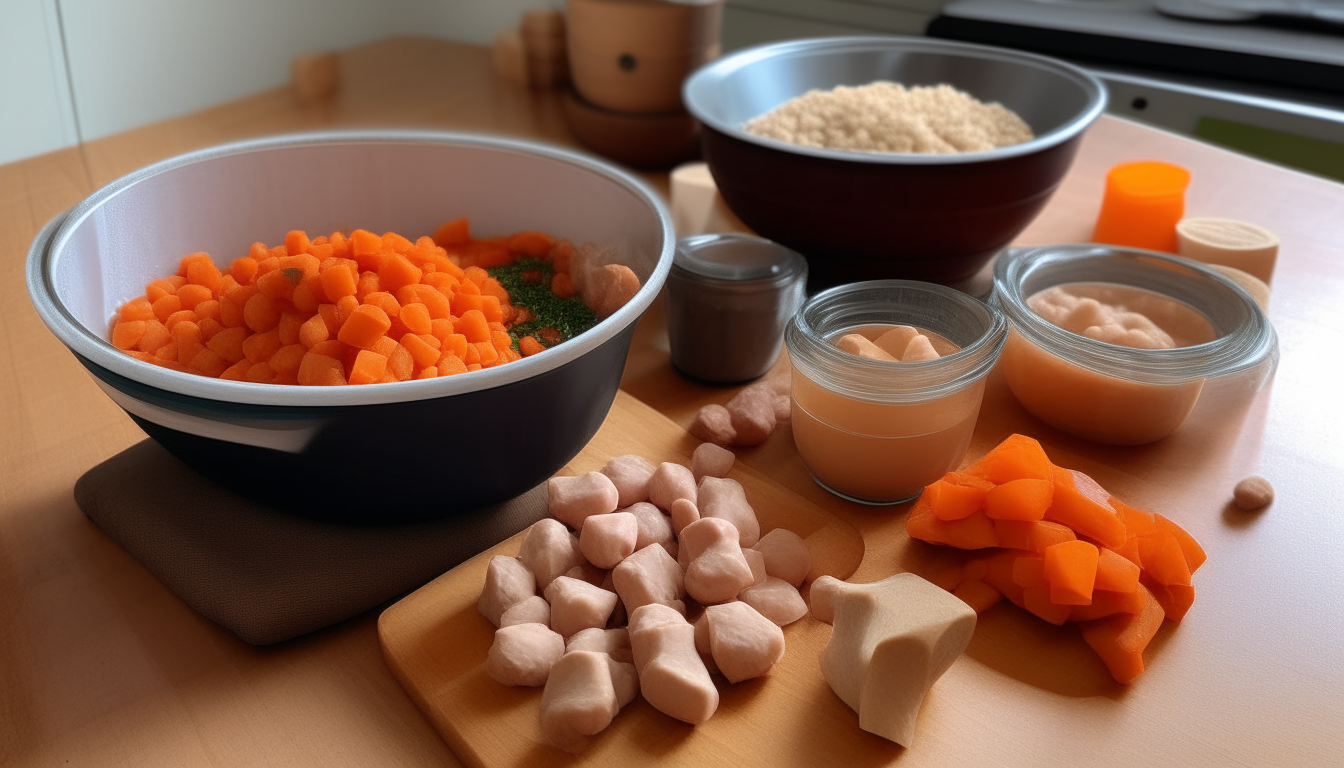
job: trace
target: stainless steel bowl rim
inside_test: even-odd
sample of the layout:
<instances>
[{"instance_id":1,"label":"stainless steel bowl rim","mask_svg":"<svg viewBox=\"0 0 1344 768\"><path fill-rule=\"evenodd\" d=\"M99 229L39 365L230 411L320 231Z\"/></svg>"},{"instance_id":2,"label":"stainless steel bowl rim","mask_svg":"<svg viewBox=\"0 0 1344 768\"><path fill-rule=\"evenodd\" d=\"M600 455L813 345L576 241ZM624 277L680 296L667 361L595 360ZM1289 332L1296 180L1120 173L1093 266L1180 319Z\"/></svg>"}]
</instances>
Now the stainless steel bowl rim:
<instances>
[{"instance_id":1,"label":"stainless steel bowl rim","mask_svg":"<svg viewBox=\"0 0 1344 768\"><path fill-rule=\"evenodd\" d=\"M788 41L763 45L739 51L702 66L689 77L683 87L683 100L688 111L704 125L735 139L771 149L836 161L889 165L958 165L1006 159L1030 154L1061 144L1082 132L1105 110L1107 89L1098 78L1075 66L1054 58L990 46L928 38L892 36L844 36ZM989 59L1038 66L1074 80L1089 93L1087 108L1060 127L1026 142L985 151L948 154L845 151L804 146L747 133L742 127L718 119L700 103L700 95L737 70L763 60L803 52L845 53L871 50L895 50L963 55L970 58Z\"/></svg>"},{"instance_id":2,"label":"stainless steel bowl rim","mask_svg":"<svg viewBox=\"0 0 1344 768\"><path fill-rule=\"evenodd\" d=\"M332 407L389 404L446 397L505 385L558 369L608 340L615 332L638 319L656 297L670 269L676 241L673 223L665 205L647 185L613 166L583 154L540 143L457 132L386 130L378 131L329 131L281 135L220 145L166 159L112 181L48 223L30 246L25 271L29 296L44 323L74 353L115 374L172 393L221 402L266 406ZM381 385L322 387L237 382L170 370L137 360L82 325L56 297L52 280L53 254L57 254L75 229L103 203L144 180L184 166L224 156L303 145L374 142L426 143L473 146L542 156L592 171L626 188L650 207L663 227L662 247L654 271L628 303L588 331L546 352L496 367L459 375Z\"/></svg>"}]
</instances>

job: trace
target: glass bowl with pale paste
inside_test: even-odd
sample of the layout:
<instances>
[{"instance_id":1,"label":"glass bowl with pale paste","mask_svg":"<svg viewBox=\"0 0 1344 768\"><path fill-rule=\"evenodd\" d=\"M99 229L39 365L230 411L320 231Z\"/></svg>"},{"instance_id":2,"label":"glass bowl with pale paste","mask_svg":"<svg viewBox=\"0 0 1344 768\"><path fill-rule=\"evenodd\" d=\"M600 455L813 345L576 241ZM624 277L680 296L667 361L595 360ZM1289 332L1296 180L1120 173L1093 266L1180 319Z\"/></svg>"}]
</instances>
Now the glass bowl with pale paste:
<instances>
[{"instance_id":1,"label":"glass bowl with pale paste","mask_svg":"<svg viewBox=\"0 0 1344 768\"><path fill-rule=\"evenodd\" d=\"M1020 403L1037 418L1068 434L1113 445L1141 445L1166 438L1184 423L1210 382L1216 379L1254 394L1271 378L1278 361L1277 338L1267 316L1249 293L1225 276L1201 264L1166 253L1091 244L1068 244L1006 250L995 263L992 303L1003 312L1011 328L999 364L1007 384Z\"/></svg>"}]
</instances>

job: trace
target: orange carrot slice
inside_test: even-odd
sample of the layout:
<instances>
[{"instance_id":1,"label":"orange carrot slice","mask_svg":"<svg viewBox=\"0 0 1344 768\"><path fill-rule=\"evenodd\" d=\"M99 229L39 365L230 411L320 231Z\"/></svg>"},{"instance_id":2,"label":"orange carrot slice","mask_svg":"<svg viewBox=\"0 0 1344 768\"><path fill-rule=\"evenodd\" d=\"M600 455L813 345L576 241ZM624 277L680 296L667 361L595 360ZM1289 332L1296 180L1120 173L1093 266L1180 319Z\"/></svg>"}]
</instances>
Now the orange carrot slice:
<instances>
[{"instance_id":1,"label":"orange carrot slice","mask_svg":"<svg viewBox=\"0 0 1344 768\"><path fill-rule=\"evenodd\" d=\"M1017 480L1012 480L997 486L987 492L985 500L985 512L991 519L1034 521L1042 519L1052 502L1054 493L1054 481L1031 478L1024 478Z\"/></svg>"},{"instance_id":2,"label":"orange carrot slice","mask_svg":"<svg viewBox=\"0 0 1344 768\"><path fill-rule=\"evenodd\" d=\"M1037 440L1020 434L1012 434L983 457L963 471L968 474L987 480L997 485L1015 480L1028 478L1046 480L1053 479L1053 466Z\"/></svg>"},{"instance_id":3,"label":"orange carrot slice","mask_svg":"<svg viewBox=\"0 0 1344 768\"><path fill-rule=\"evenodd\" d=\"M1060 605L1085 605L1090 603L1096 579L1099 552L1097 547L1089 542L1077 540L1059 543L1047 548L1044 554L1044 576L1050 587L1050 600Z\"/></svg>"},{"instance_id":4,"label":"orange carrot slice","mask_svg":"<svg viewBox=\"0 0 1344 768\"><path fill-rule=\"evenodd\" d=\"M337 335L337 339L354 347L367 349L390 329L392 324L386 313L379 307L365 304L356 307L342 325Z\"/></svg>"},{"instance_id":5,"label":"orange carrot slice","mask_svg":"<svg viewBox=\"0 0 1344 768\"><path fill-rule=\"evenodd\" d=\"M1140 568L1129 560L1112 550L1101 547L1098 553L1095 584L1095 589L1117 592L1133 592L1139 582Z\"/></svg>"},{"instance_id":6,"label":"orange carrot slice","mask_svg":"<svg viewBox=\"0 0 1344 768\"><path fill-rule=\"evenodd\" d=\"M1139 590L1145 598L1144 608L1137 614L1119 614L1083 624L1082 629L1083 638L1101 658L1115 680L1121 683L1128 683L1144 671L1143 652L1160 627L1165 614L1162 607L1149 591L1140 586Z\"/></svg>"}]
</instances>

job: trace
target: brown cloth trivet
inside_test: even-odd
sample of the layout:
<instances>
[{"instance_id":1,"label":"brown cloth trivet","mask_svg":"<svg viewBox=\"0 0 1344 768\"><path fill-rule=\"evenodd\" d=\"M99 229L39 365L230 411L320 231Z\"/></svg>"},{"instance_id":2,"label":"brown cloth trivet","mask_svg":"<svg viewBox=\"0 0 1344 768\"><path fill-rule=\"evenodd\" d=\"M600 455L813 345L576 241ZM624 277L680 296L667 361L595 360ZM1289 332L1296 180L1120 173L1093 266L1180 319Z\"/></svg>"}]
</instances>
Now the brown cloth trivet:
<instances>
[{"instance_id":1,"label":"brown cloth trivet","mask_svg":"<svg viewBox=\"0 0 1344 768\"><path fill-rule=\"evenodd\" d=\"M547 514L544 483L509 502L439 521L384 527L325 524L273 510L218 486L182 463L152 440L144 440L89 470L75 484L75 499L82 512L190 607L255 646L274 643L317 630L369 610L424 584L459 563L513 535Z\"/></svg>"}]
</instances>

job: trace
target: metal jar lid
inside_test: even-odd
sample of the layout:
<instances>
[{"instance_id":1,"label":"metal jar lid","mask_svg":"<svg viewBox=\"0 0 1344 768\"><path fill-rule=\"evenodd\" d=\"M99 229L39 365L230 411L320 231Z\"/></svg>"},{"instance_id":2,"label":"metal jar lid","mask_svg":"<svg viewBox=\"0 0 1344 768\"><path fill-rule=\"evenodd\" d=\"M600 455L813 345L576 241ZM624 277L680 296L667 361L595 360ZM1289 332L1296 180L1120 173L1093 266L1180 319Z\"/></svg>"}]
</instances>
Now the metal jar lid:
<instances>
[{"instance_id":1,"label":"metal jar lid","mask_svg":"<svg viewBox=\"0 0 1344 768\"><path fill-rule=\"evenodd\" d=\"M736 285L746 289L760 289L786 285L806 278L807 262L799 253L767 239L739 233L722 233L686 237L678 241L670 275L685 279L726 288Z\"/></svg>"}]
</instances>

